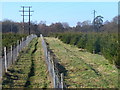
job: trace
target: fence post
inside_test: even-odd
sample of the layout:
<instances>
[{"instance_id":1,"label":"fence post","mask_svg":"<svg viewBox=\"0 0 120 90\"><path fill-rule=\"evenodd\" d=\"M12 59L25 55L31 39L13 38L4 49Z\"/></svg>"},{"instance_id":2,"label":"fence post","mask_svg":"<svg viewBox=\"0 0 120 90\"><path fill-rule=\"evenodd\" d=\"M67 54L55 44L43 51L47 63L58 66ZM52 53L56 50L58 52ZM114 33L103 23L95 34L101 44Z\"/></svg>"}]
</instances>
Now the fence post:
<instances>
[{"instance_id":1,"label":"fence post","mask_svg":"<svg viewBox=\"0 0 120 90\"><path fill-rule=\"evenodd\" d=\"M24 38L22 36L22 42Z\"/></svg>"},{"instance_id":2,"label":"fence post","mask_svg":"<svg viewBox=\"0 0 120 90\"><path fill-rule=\"evenodd\" d=\"M20 50L21 52L22 45L22 41L20 39Z\"/></svg>"},{"instance_id":3,"label":"fence post","mask_svg":"<svg viewBox=\"0 0 120 90\"><path fill-rule=\"evenodd\" d=\"M6 47L4 47L4 51L5 63L5 72L7 72L7 63L6 52Z\"/></svg>"},{"instance_id":4,"label":"fence post","mask_svg":"<svg viewBox=\"0 0 120 90\"><path fill-rule=\"evenodd\" d=\"M61 86L62 90L63 90L63 86L64 88L63 83L63 73L61 73Z\"/></svg>"},{"instance_id":5,"label":"fence post","mask_svg":"<svg viewBox=\"0 0 120 90\"><path fill-rule=\"evenodd\" d=\"M50 56L50 52L48 52L48 56L46 56L47 58L47 64L48 62L47 66L48 64L48 69L51 73L51 67Z\"/></svg>"},{"instance_id":6,"label":"fence post","mask_svg":"<svg viewBox=\"0 0 120 90\"><path fill-rule=\"evenodd\" d=\"M23 49L23 42L24 38L22 38L21 46Z\"/></svg>"},{"instance_id":7,"label":"fence post","mask_svg":"<svg viewBox=\"0 0 120 90\"><path fill-rule=\"evenodd\" d=\"M52 59L52 64L53 68L52 66L53 74L53 78L54 88L56 88L56 83L55 74L54 63Z\"/></svg>"},{"instance_id":8,"label":"fence post","mask_svg":"<svg viewBox=\"0 0 120 90\"><path fill-rule=\"evenodd\" d=\"M13 65L13 50L12 52L13 49L11 44L11 62Z\"/></svg>"},{"instance_id":9,"label":"fence post","mask_svg":"<svg viewBox=\"0 0 120 90\"><path fill-rule=\"evenodd\" d=\"M14 61L12 62L16 61L17 53L17 48L15 44L14 45L14 49L13 56L14 54L13 59Z\"/></svg>"}]
</instances>

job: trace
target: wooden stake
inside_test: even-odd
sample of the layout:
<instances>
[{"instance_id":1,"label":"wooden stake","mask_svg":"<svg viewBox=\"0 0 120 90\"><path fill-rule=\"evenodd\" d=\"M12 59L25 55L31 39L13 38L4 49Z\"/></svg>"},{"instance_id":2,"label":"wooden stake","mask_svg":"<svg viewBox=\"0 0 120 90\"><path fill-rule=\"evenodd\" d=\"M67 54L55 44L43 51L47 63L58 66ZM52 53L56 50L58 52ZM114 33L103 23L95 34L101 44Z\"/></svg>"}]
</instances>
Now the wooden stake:
<instances>
[{"instance_id":1,"label":"wooden stake","mask_svg":"<svg viewBox=\"0 0 120 90\"><path fill-rule=\"evenodd\" d=\"M4 47L4 51L5 63L5 72L7 72L7 63L6 52L6 47Z\"/></svg>"}]
</instances>

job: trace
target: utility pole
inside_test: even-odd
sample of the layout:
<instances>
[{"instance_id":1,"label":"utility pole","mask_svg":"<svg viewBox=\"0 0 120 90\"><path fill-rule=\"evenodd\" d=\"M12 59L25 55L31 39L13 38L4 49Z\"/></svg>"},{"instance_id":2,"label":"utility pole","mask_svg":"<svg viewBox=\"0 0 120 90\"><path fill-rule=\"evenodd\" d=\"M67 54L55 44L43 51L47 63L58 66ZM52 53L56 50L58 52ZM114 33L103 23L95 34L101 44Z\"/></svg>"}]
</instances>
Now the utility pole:
<instances>
[{"instance_id":1,"label":"utility pole","mask_svg":"<svg viewBox=\"0 0 120 90\"><path fill-rule=\"evenodd\" d=\"M94 18L95 20L95 15L96 11L94 9Z\"/></svg>"},{"instance_id":2,"label":"utility pole","mask_svg":"<svg viewBox=\"0 0 120 90\"><path fill-rule=\"evenodd\" d=\"M23 16L23 26L22 24L23 32L24 33L24 6L21 6L21 7L23 10L22 11L20 10L19 12L23 12L23 15L20 16Z\"/></svg>"},{"instance_id":3,"label":"utility pole","mask_svg":"<svg viewBox=\"0 0 120 90\"><path fill-rule=\"evenodd\" d=\"M29 36L30 34L30 16L32 16L30 13L33 12L35 12L30 10L32 7L33 6L20 6L24 9L21 11L21 10L18 12L23 12L23 14L24 15L20 15L23 16L23 30L24 32L24 16L29 16ZM24 13L27 12L29 13L27 15L24 14ZM29 10L25 10L27 7Z\"/></svg>"},{"instance_id":4,"label":"utility pole","mask_svg":"<svg viewBox=\"0 0 120 90\"><path fill-rule=\"evenodd\" d=\"M30 11L31 6L30 8L29 6L29 36L30 34L30 15L31 17L30 12L34 12L32 11Z\"/></svg>"},{"instance_id":5,"label":"utility pole","mask_svg":"<svg viewBox=\"0 0 120 90\"><path fill-rule=\"evenodd\" d=\"M94 18L93 20L94 30L95 28L95 17L96 11L94 9L93 12L94 17L92 18Z\"/></svg>"}]
</instances>

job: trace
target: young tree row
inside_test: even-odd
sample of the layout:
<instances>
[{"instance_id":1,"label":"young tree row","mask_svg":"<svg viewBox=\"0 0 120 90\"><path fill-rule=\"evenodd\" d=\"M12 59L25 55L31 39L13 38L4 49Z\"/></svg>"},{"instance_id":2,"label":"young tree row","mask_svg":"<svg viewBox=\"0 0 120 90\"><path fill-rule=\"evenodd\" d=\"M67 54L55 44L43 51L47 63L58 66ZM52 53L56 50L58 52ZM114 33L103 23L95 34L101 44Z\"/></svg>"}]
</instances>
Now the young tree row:
<instances>
[{"instance_id":1,"label":"young tree row","mask_svg":"<svg viewBox=\"0 0 120 90\"><path fill-rule=\"evenodd\" d=\"M118 47L119 43L118 42L118 34L116 33L110 33L112 34L104 33L61 33L57 34L53 34L53 36L58 38L65 43L77 46L79 48L85 49L90 52L93 53L98 54L102 54L105 58L109 60L109 62L116 65L117 67L120 66L120 60L118 60L118 51L119 53Z\"/></svg>"}]
</instances>

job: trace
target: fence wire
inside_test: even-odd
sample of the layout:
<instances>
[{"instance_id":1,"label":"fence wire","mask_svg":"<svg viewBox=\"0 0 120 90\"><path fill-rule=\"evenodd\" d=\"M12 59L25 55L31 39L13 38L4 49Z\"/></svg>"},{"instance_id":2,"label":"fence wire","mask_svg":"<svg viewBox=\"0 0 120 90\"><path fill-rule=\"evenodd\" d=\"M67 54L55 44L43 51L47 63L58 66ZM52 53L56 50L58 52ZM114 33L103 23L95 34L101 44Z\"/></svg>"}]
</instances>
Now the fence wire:
<instances>
[{"instance_id":1,"label":"fence wire","mask_svg":"<svg viewBox=\"0 0 120 90\"><path fill-rule=\"evenodd\" d=\"M46 43L43 38L42 33L40 36L42 41L42 45L44 52L46 64L47 64L49 73L52 79L53 84L54 88L63 88L61 89L65 88L63 84L63 74L62 73L60 74L57 68L56 66L55 68L55 63L53 59L50 54L50 52L47 47Z\"/></svg>"},{"instance_id":2,"label":"fence wire","mask_svg":"<svg viewBox=\"0 0 120 90\"><path fill-rule=\"evenodd\" d=\"M17 60L17 56L18 56L20 51L29 44L32 39L38 36L32 34L28 36L24 39L23 40L23 37L21 41L17 41L17 46L11 46L11 49L8 53L6 47L4 47L4 56L0 58L0 83L2 79L2 75L3 76L6 71L7 73L7 69Z\"/></svg>"}]
</instances>

